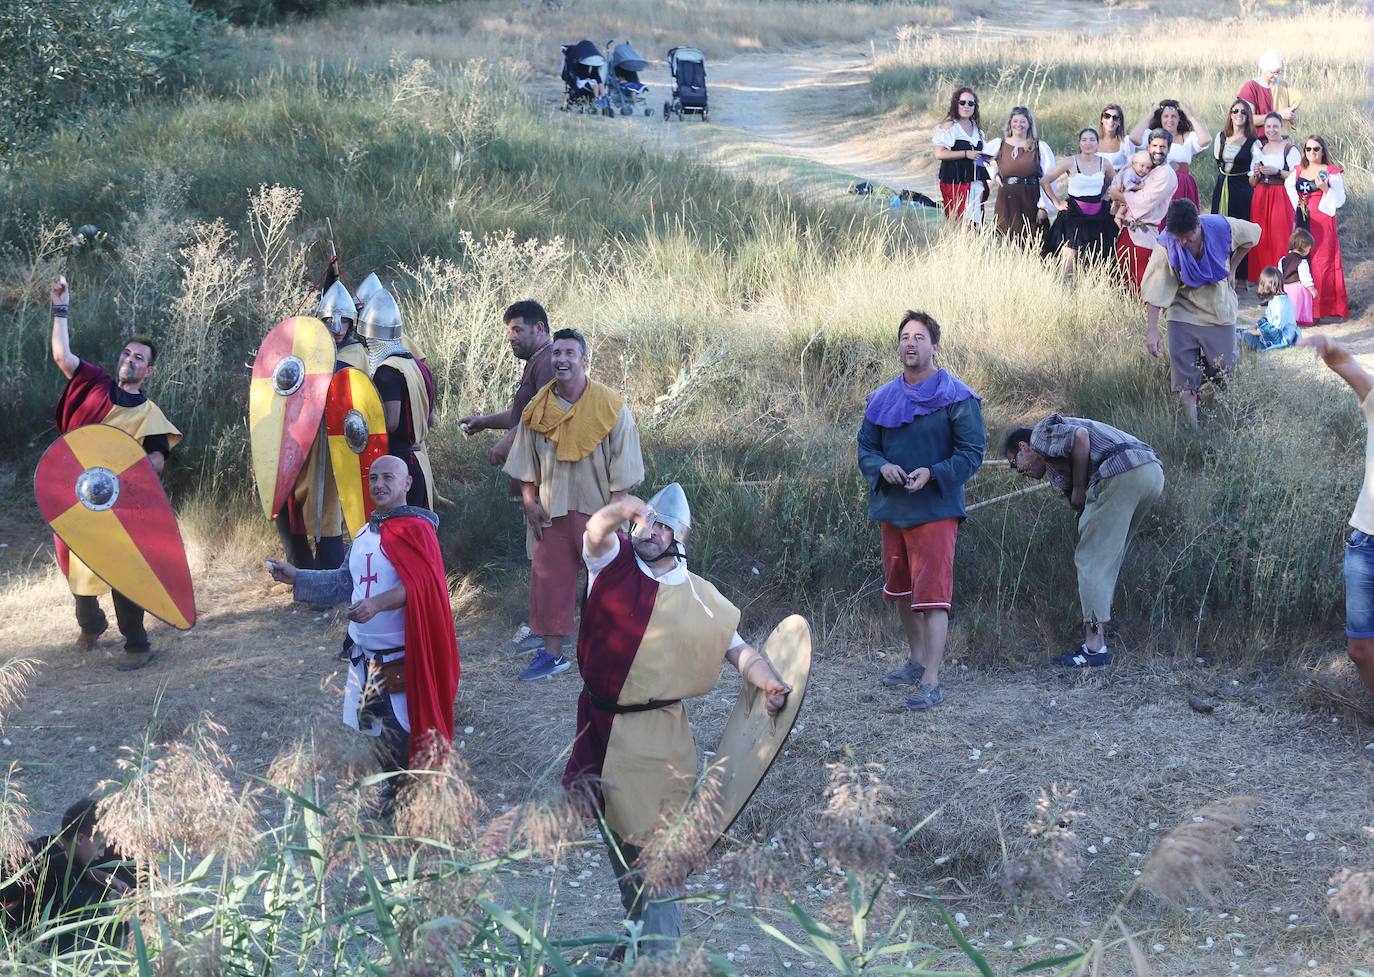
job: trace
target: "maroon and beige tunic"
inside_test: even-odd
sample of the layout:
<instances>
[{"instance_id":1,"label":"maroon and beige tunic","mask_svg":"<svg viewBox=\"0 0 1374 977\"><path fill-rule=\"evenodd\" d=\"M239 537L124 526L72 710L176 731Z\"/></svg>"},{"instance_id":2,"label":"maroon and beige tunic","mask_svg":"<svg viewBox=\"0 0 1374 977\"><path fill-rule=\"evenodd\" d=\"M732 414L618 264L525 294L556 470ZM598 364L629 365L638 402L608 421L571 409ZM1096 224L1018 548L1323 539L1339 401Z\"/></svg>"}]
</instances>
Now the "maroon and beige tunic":
<instances>
[{"instance_id":1,"label":"maroon and beige tunic","mask_svg":"<svg viewBox=\"0 0 1374 977\"><path fill-rule=\"evenodd\" d=\"M637 558L626 536L616 535L611 553L602 560L588 560L589 589L583 608L578 643L578 665L585 685L578 702L577 735L564 776L564 786L587 781L609 827L623 840L641 847L660 823L677 815L687 802L696 781L697 754L684 706L680 700L709 693L715 686L727 650L744 644L736 632L740 613L712 584L679 566L657 577ZM655 702L669 703L656 708L617 713L614 709L649 705Z\"/></svg>"}]
</instances>

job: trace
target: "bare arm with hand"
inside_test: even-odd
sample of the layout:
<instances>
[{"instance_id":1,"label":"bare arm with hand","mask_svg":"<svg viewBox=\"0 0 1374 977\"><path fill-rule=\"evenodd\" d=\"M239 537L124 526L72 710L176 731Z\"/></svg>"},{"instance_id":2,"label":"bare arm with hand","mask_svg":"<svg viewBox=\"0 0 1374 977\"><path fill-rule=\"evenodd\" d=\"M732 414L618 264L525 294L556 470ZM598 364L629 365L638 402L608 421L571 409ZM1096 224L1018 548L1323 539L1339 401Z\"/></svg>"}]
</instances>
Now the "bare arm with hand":
<instances>
[{"instance_id":1,"label":"bare arm with hand","mask_svg":"<svg viewBox=\"0 0 1374 977\"><path fill-rule=\"evenodd\" d=\"M67 378L71 378L80 366L80 359L71 350L69 337L67 308L70 300L70 289L64 277L51 285L50 296L54 310L52 326L51 351L53 362Z\"/></svg>"},{"instance_id":2,"label":"bare arm with hand","mask_svg":"<svg viewBox=\"0 0 1374 977\"><path fill-rule=\"evenodd\" d=\"M751 646L746 644L727 651L726 659L738 670L745 681L761 690L766 698L766 705L769 715L775 715L784 707L787 695L791 692L791 688L785 684L766 658Z\"/></svg>"},{"instance_id":3,"label":"bare arm with hand","mask_svg":"<svg viewBox=\"0 0 1374 977\"><path fill-rule=\"evenodd\" d=\"M1085 507L1090 463L1091 459L1089 434L1086 428L1079 427L1075 432L1071 456L1072 483L1070 497L1070 506L1080 513Z\"/></svg>"}]
</instances>

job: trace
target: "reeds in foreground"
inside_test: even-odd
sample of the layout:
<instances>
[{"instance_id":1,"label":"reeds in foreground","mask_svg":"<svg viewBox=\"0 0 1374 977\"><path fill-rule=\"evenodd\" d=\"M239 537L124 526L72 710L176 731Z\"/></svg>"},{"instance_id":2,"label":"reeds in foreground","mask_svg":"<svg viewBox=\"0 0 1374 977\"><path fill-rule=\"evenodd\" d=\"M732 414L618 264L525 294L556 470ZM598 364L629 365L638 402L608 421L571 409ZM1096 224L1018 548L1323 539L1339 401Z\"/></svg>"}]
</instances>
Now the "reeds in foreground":
<instances>
[{"instance_id":1,"label":"reeds in foreground","mask_svg":"<svg viewBox=\"0 0 1374 977\"><path fill-rule=\"evenodd\" d=\"M1167 902L1183 905L1194 894L1211 902L1228 879L1238 854L1236 836L1250 826L1250 816L1257 799L1249 797L1233 797L1204 806L1161 838L1143 862L1139 884Z\"/></svg>"}]
</instances>

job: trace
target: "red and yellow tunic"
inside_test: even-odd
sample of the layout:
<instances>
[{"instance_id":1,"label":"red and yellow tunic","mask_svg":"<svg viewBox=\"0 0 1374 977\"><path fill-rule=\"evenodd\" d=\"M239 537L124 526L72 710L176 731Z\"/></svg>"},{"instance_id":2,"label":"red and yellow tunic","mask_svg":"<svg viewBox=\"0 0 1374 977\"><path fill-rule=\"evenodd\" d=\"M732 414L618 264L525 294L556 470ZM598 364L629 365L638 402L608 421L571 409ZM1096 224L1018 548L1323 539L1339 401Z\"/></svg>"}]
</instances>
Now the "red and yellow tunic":
<instances>
[{"instance_id":1,"label":"red and yellow tunic","mask_svg":"<svg viewBox=\"0 0 1374 977\"><path fill-rule=\"evenodd\" d=\"M679 700L706 694L715 687L726 652L735 640L740 612L707 581L684 570L657 578L640 564L626 536L617 535L615 556L595 576L584 603L578 642L578 663L585 687L578 700L577 735L564 776L564 785L588 782L609 827L623 840L642 846L660 823L677 815L688 801L696 779L697 755L685 709ZM668 701L661 707L626 713L614 710Z\"/></svg>"},{"instance_id":2,"label":"red and yellow tunic","mask_svg":"<svg viewBox=\"0 0 1374 977\"><path fill-rule=\"evenodd\" d=\"M119 388L114 378L96 365L82 360L60 397L55 412L58 431L63 434L82 426L99 423L115 427L129 434L150 450L169 450L182 440L182 435L154 403L141 393L131 394ZM73 554L58 537L53 536L59 566L68 580L72 593L79 596L100 596L111 588Z\"/></svg>"}]
</instances>

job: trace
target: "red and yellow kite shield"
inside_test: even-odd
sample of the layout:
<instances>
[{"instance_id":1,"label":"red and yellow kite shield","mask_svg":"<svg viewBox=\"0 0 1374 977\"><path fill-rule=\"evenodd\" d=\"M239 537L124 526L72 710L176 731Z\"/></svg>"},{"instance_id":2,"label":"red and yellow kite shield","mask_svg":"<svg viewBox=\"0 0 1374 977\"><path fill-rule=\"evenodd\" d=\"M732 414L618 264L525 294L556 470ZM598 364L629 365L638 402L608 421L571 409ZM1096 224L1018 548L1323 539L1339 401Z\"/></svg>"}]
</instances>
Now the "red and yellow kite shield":
<instances>
[{"instance_id":1,"label":"red and yellow kite shield","mask_svg":"<svg viewBox=\"0 0 1374 977\"><path fill-rule=\"evenodd\" d=\"M344 518L351 535L356 536L370 517L374 507L368 485L368 472L374 460L387 453L388 442L382 403L373 382L360 370L348 368L338 372L330 382L325 409L325 426L328 438L331 465Z\"/></svg>"},{"instance_id":2,"label":"red and yellow kite shield","mask_svg":"<svg viewBox=\"0 0 1374 977\"><path fill-rule=\"evenodd\" d=\"M335 357L335 345L326 327L316 317L298 316L281 321L267 334L254 361L250 386L249 417L254 474L265 515L274 519L290 495L318 433Z\"/></svg>"},{"instance_id":3,"label":"red and yellow kite shield","mask_svg":"<svg viewBox=\"0 0 1374 977\"><path fill-rule=\"evenodd\" d=\"M190 629L195 623L196 609L189 567L176 520L158 477L139 442L125 432L109 425L93 424L76 428L52 444L43 455L35 472L35 493L41 514L57 536L100 578L151 614L178 629Z\"/></svg>"}]
</instances>

